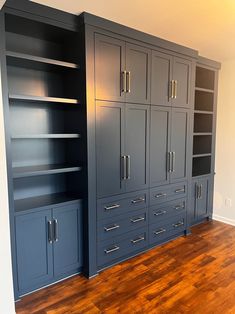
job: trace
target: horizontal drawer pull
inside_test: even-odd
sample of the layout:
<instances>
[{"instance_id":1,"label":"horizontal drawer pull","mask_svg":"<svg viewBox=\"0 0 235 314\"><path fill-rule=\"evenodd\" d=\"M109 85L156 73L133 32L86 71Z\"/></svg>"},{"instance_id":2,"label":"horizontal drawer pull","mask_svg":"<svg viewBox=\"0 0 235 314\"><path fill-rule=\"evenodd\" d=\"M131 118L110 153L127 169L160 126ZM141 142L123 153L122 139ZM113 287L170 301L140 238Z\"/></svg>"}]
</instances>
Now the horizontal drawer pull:
<instances>
[{"instance_id":1,"label":"horizontal drawer pull","mask_svg":"<svg viewBox=\"0 0 235 314\"><path fill-rule=\"evenodd\" d=\"M115 246L109 249L105 249L104 251L107 255L108 254L112 253L120 249L120 247L115 245Z\"/></svg>"},{"instance_id":2,"label":"horizontal drawer pull","mask_svg":"<svg viewBox=\"0 0 235 314\"><path fill-rule=\"evenodd\" d=\"M108 227L104 227L104 230L107 232L120 228L120 226L115 224L115 225Z\"/></svg>"},{"instance_id":3,"label":"horizontal drawer pull","mask_svg":"<svg viewBox=\"0 0 235 314\"><path fill-rule=\"evenodd\" d=\"M110 210L115 209L120 207L120 205L118 204L112 204L114 205L106 206L103 208L106 210Z\"/></svg>"},{"instance_id":4,"label":"horizontal drawer pull","mask_svg":"<svg viewBox=\"0 0 235 314\"><path fill-rule=\"evenodd\" d=\"M166 229L162 228L154 232L155 235L158 235L163 233L166 232Z\"/></svg>"},{"instance_id":5,"label":"horizontal drawer pull","mask_svg":"<svg viewBox=\"0 0 235 314\"><path fill-rule=\"evenodd\" d=\"M145 217L139 217L135 219L131 219L132 224L133 223L136 223L142 221L146 220L145 219Z\"/></svg>"},{"instance_id":6,"label":"horizontal drawer pull","mask_svg":"<svg viewBox=\"0 0 235 314\"><path fill-rule=\"evenodd\" d=\"M184 221L181 221L175 224L173 224L173 227L177 228L183 225L184 225Z\"/></svg>"},{"instance_id":7,"label":"horizontal drawer pull","mask_svg":"<svg viewBox=\"0 0 235 314\"><path fill-rule=\"evenodd\" d=\"M140 198L142 197L135 199L131 201L133 204L144 202L145 202L145 198Z\"/></svg>"},{"instance_id":8,"label":"horizontal drawer pull","mask_svg":"<svg viewBox=\"0 0 235 314\"><path fill-rule=\"evenodd\" d=\"M156 194L155 197L158 198L164 197L168 194L164 193L158 193L160 194Z\"/></svg>"},{"instance_id":9,"label":"horizontal drawer pull","mask_svg":"<svg viewBox=\"0 0 235 314\"><path fill-rule=\"evenodd\" d=\"M175 190L175 193L178 193L185 192L185 188L183 188Z\"/></svg>"},{"instance_id":10,"label":"horizontal drawer pull","mask_svg":"<svg viewBox=\"0 0 235 314\"><path fill-rule=\"evenodd\" d=\"M154 212L154 215L157 216L163 215L167 213L165 210L161 210L163 211Z\"/></svg>"},{"instance_id":11,"label":"horizontal drawer pull","mask_svg":"<svg viewBox=\"0 0 235 314\"><path fill-rule=\"evenodd\" d=\"M136 239L130 241L134 244L142 241L145 240L145 237L139 237Z\"/></svg>"},{"instance_id":12,"label":"horizontal drawer pull","mask_svg":"<svg viewBox=\"0 0 235 314\"><path fill-rule=\"evenodd\" d=\"M183 209L185 208L185 205L178 205L174 207L176 210Z\"/></svg>"}]
</instances>

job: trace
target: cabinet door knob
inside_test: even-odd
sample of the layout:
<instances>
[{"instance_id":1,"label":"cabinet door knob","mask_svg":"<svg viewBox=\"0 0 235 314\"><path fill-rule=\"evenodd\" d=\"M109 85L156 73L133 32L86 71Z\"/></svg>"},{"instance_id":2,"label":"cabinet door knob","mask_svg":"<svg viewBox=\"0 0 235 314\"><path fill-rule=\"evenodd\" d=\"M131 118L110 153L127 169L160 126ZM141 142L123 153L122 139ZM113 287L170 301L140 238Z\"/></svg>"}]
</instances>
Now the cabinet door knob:
<instances>
[{"instance_id":1,"label":"cabinet door knob","mask_svg":"<svg viewBox=\"0 0 235 314\"><path fill-rule=\"evenodd\" d=\"M154 216L158 216L163 215L167 213L165 210L161 210L163 211L154 212Z\"/></svg>"},{"instance_id":2,"label":"cabinet door knob","mask_svg":"<svg viewBox=\"0 0 235 314\"><path fill-rule=\"evenodd\" d=\"M145 198L144 197L140 197L140 198L135 199L131 201L131 203L136 204L136 203L140 203L145 201Z\"/></svg>"},{"instance_id":3,"label":"cabinet door knob","mask_svg":"<svg viewBox=\"0 0 235 314\"><path fill-rule=\"evenodd\" d=\"M126 71L122 71L121 74L121 91L122 93L125 92L123 93L127 92L126 85Z\"/></svg>"},{"instance_id":4,"label":"cabinet door knob","mask_svg":"<svg viewBox=\"0 0 235 314\"><path fill-rule=\"evenodd\" d=\"M139 217L135 219L131 219L131 222L134 223L135 223L145 220L145 217Z\"/></svg>"},{"instance_id":5,"label":"cabinet door knob","mask_svg":"<svg viewBox=\"0 0 235 314\"><path fill-rule=\"evenodd\" d=\"M174 226L172 227L177 228L181 226L185 224L183 223L185 222L181 221L175 224L172 225Z\"/></svg>"},{"instance_id":6,"label":"cabinet door knob","mask_svg":"<svg viewBox=\"0 0 235 314\"><path fill-rule=\"evenodd\" d=\"M53 220L54 224L54 241L57 242L58 242L59 238L58 240L58 220L56 219Z\"/></svg>"},{"instance_id":7,"label":"cabinet door knob","mask_svg":"<svg viewBox=\"0 0 235 314\"><path fill-rule=\"evenodd\" d=\"M127 81L126 85L127 87L126 88L126 92L129 93L131 92L131 73L132 72L128 71L126 73L126 83Z\"/></svg>"},{"instance_id":8,"label":"cabinet door knob","mask_svg":"<svg viewBox=\"0 0 235 314\"><path fill-rule=\"evenodd\" d=\"M156 194L155 197L155 198L159 198L164 197L168 194L165 193L158 193L160 194Z\"/></svg>"},{"instance_id":9,"label":"cabinet door knob","mask_svg":"<svg viewBox=\"0 0 235 314\"><path fill-rule=\"evenodd\" d=\"M155 235L159 235L167 231L165 230L167 229L162 228L154 232Z\"/></svg>"},{"instance_id":10,"label":"cabinet door knob","mask_svg":"<svg viewBox=\"0 0 235 314\"><path fill-rule=\"evenodd\" d=\"M112 226L108 227L104 227L104 230L107 232L120 228L120 225L115 224Z\"/></svg>"}]
</instances>

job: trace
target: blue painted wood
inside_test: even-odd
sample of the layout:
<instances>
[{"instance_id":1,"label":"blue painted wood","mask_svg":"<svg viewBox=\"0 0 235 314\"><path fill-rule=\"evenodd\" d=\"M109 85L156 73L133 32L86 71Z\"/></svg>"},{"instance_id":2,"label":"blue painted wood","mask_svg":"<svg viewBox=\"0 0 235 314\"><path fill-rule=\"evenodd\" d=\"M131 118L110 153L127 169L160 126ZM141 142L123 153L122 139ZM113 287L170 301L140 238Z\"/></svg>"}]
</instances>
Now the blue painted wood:
<instances>
[{"instance_id":1,"label":"blue painted wood","mask_svg":"<svg viewBox=\"0 0 235 314\"><path fill-rule=\"evenodd\" d=\"M134 252L145 248L148 244L148 235L147 228L140 228L140 229L124 234L118 237L113 238L106 241L99 242L97 248L97 252L98 260L97 262L98 266L104 266L113 263L119 259L134 253Z\"/></svg>"},{"instance_id":2,"label":"blue painted wood","mask_svg":"<svg viewBox=\"0 0 235 314\"><path fill-rule=\"evenodd\" d=\"M97 235L98 241L101 241L109 239L120 235L130 231L144 227L148 226L148 210L146 209L142 209L140 210L136 210L120 216L108 218L108 219L101 220L97 222Z\"/></svg>"},{"instance_id":3,"label":"blue painted wood","mask_svg":"<svg viewBox=\"0 0 235 314\"><path fill-rule=\"evenodd\" d=\"M149 224L153 224L158 222L161 221L168 221L171 217L180 213L185 213L187 210L187 205L186 198L181 198L183 199L178 199L168 202L150 207L149 210Z\"/></svg>"},{"instance_id":4,"label":"blue painted wood","mask_svg":"<svg viewBox=\"0 0 235 314\"><path fill-rule=\"evenodd\" d=\"M128 212L131 212L136 211L140 209L147 208L149 203L149 191L147 190L142 190L144 191L139 191L130 193L126 193L118 196L110 197L98 200L97 203L97 220L105 219L113 217L122 215Z\"/></svg>"},{"instance_id":5,"label":"blue painted wood","mask_svg":"<svg viewBox=\"0 0 235 314\"><path fill-rule=\"evenodd\" d=\"M54 260L54 276L65 274L70 271L75 270L82 266L82 209L77 207L77 205L71 205L69 206L53 209L52 214L54 226L54 236L55 236L53 248Z\"/></svg>"},{"instance_id":6,"label":"blue painted wood","mask_svg":"<svg viewBox=\"0 0 235 314\"><path fill-rule=\"evenodd\" d=\"M48 281L53 279L53 245L49 241L48 222L52 221L51 210L44 210L46 211L30 214L21 215L15 218L16 241L17 251L17 265L19 285L19 290L21 294L31 291L41 286Z\"/></svg>"}]
</instances>

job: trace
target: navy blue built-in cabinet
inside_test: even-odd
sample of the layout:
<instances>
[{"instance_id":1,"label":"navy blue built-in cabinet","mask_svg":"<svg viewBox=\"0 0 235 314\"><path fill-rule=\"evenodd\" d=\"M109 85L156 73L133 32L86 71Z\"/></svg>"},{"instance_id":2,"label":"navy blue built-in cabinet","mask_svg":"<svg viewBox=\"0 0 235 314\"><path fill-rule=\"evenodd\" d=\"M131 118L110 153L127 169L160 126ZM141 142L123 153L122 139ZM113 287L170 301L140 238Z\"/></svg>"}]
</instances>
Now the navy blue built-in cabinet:
<instances>
[{"instance_id":1,"label":"navy blue built-in cabinet","mask_svg":"<svg viewBox=\"0 0 235 314\"><path fill-rule=\"evenodd\" d=\"M24 0L8 0L0 13L0 54L6 138L13 270L15 298L67 277L81 272L88 277L94 276L104 269L176 237L190 233L190 226L212 217L217 86L219 63L198 56L198 52L87 13L76 16Z\"/></svg>"}]
</instances>

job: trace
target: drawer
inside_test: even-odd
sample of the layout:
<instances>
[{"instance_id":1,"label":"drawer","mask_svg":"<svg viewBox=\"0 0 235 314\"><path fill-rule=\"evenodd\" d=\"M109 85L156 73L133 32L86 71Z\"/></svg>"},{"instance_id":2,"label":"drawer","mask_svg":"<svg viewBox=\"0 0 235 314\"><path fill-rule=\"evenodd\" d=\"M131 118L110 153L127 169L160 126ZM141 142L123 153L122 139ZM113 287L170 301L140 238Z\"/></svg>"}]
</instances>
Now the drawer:
<instances>
[{"instance_id":1,"label":"drawer","mask_svg":"<svg viewBox=\"0 0 235 314\"><path fill-rule=\"evenodd\" d=\"M173 184L156 188L151 189L150 192L150 206L157 204L164 203L162 202L174 200L177 197L185 197L187 193L187 182L185 182L181 183Z\"/></svg>"},{"instance_id":2,"label":"drawer","mask_svg":"<svg viewBox=\"0 0 235 314\"><path fill-rule=\"evenodd\" d=\"M186 200L185 198L181 198L173 201L168 202L150 207L149 212L149 222L150 224L157 223L157 222L171 218L173 216L186 212Z\"/></svg>"},{"instance_id":3,"label":"drawer","mask_svg":"<svg viewBox=\"0 0 235 314\"><path fill-rule=\"evenodd\" d=\"M148 222L148 214L146 209L142 209L144 210L138 210L133 212L129 212L128 214L121 216L113 217L103 220L98 221L97 226L97 235L98 241L106 240L133 230L147 226Z\"/></svg>"},{"instance_id":4,"label":"drawer","mask_svg":"<svg viewBox=\"0 0 235 314\"><path fill-rule=\"evenodd\" d=\"M156 224L150 226L149 229L149 241L150 245L152 244L156 244L160 243L169 238L173 237L174 235L181 234L186 228L186 215L184 214L180 214L182 215L178 215L167 221L163 221Z\"/></svg>"},{"instance_id":5,"label":"drawer","mask_svg":"<svg viewBox=\"0 0 235 314\"><path fill-rule=\"evenodd\" d=\"M125 214L128 212L136 210L145 208L147 207L149 202L148 201L149 197L148 196L148 190L133 193L129 193L120 197L113 197L109 198L101 199L97 201L97 218L98 220Z\"/></svg>"},{"instance_id":6,"label":"drawer","mask_svg":"<svg viewBox=\"0 0 235 314\"><path fill-rule=\"evenodd\" d=\"M130 232L118 237L116 237L110 240L101 242L98 243L97 252L97 258L98 266L106 266L111 263L113 263L124 257L126 257L131 254L145 248L148 244L148 237L147 228L142 228L135 231Z\"/></svg>"}]
</instances>

